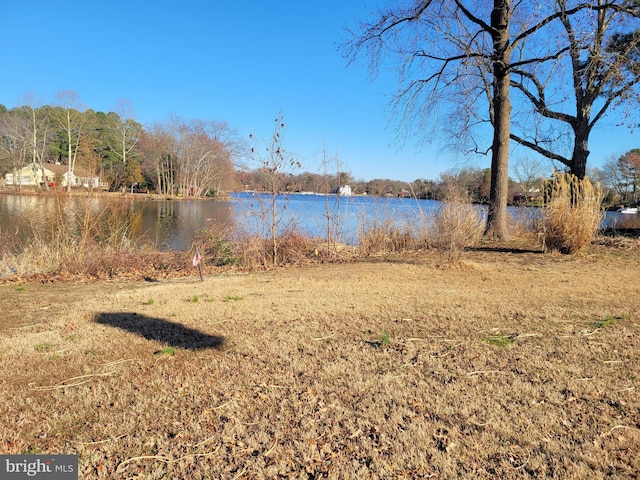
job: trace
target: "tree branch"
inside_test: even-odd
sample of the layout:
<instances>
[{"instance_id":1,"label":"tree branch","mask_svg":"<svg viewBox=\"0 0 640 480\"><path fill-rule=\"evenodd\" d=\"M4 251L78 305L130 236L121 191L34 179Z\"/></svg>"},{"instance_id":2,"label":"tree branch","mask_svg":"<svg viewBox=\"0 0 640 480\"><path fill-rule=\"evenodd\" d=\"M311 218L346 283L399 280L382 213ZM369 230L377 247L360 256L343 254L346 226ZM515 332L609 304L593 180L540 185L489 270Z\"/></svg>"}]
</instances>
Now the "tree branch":
<instances>
[{"instance_id":1,"label":"tree branch","mask_svg":"<svg viewBox=\"0 0 640 480\"><path fill-rule=\"evenodd\" d=\"M531 149L542 155L547 158L558 161L563 164L569 167L571 166L571 160L567 158L555 153L548 150L538 144L524 139L515 134L511 133L510 138L518 143Z\"/></svg>"},{"instance_id":2,"label":"tree branch","mask_svg":"<svg viewBox=\"0 0 640 480\"><path fill-rule=\"evenodd\" d=\"M538 113L547 118L559 120L573 126L575 122L575 117L571 115L551 110L546 103L544 91L544 87L534 75L524 71L513 72L528 78L535 86L538 91L538 98L521 82L511 79L511 85L521 91L532 103Z\"/></svg>"}]
</instances>

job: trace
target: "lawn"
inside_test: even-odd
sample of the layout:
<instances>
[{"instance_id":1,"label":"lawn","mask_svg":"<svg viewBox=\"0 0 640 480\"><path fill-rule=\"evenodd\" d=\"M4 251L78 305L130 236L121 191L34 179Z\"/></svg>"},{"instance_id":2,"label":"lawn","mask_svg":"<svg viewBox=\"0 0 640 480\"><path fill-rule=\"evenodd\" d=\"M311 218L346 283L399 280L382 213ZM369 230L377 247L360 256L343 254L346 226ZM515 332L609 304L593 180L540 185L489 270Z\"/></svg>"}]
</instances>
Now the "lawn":
<instances>
[{"instance_id":1,"label":"lawn","mask_svg":"<svg viewBox=\"0 0 640 480\"><path fill-rule=\"evenodd\" d=\"M270 478L636 478L640 469L640 249L593 246L580 256L491 249L465 252L460 263L451 266L431 252L249 273L235 272L152 282L120 281L8 284L0 285L0 391L0 453L79 454L81 478L211 479Z\"/></svg>"}]
</instances>

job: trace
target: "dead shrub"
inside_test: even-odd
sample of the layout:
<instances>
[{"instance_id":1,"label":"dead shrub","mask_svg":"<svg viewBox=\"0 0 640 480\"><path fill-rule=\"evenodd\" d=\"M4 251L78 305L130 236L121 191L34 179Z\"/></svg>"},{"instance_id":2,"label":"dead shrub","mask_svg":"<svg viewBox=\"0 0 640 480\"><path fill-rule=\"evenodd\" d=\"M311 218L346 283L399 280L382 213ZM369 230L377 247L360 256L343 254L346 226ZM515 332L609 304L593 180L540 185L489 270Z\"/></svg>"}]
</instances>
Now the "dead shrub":
<instances>
[{"instance_id":1,"label":"dead shrub","mask_svg":"<svg viewBox=\"0 0 640 480\"><path fill-rule=\"evenodd\" d=\"M431 244L440 252L446 255L448 261L453 262L458 261L462 251L466 248L476 245L482 237L484 230L484 218L482 212L473 205L466 191L456 186L448 186L442 204L434 216L430 234Z\"/></svg>"},{"instance_id":2,"label":"dead shrub","mask_svg":"<svg viewBox=\"0 0 640 480\"><path fill-rule=\"evenodd\" d=\"M279 264L296 264L312 257L316 249L316 242L311 238L304 235L297 231L291 231L293 232L288 232L279 239L278 259Z\"/></svg>"},{"instance_id":3,"label":"dead shrub","mask_svg":"<svg viewBox=\"0 0 640 480\"><path fill-rule=\"evenodd\" d=\"M305 236L293 228L275 238L278 245L274 264L274 258L273 239L254 235L236 236L232 243L238 265L248 269L263 268L276 264L281 265L297 264L313 258L317 249L317 243L314 239Z\"/></svg>"},{"instance_id":4,"label":"dead shrub","mask_svg":"<svg viewBox=\"0 0 640 480\"><path fill-rule=\"evenodd\" d=\"M592 242L598 232L603 216L602 203L603 195L599 184L594 184L586 177L582 180L569 173L555 174L552 181L546 185L547 200L543 209L542 218L537 228L545 249L567 254L577 253Z\"/></svg>"},{"instance_id":5,"label":"dead shrub","mask_svg":"<svg viewBox=\"0 0 640 480\"><path fill-rule=\"evenodd\" d=\"M227 225L215 225L203 232L203 238L196 240L196 243L202 244L202 249L208 264L214 266L231 266L239 264L237 235L232 227Z\"/></svg>"},{"instance_id":6,"label":"dead shrub","mask_svg":"<svg viewBox=\"0 0 640 480\"><path fill-rule=\"evenodd\" d=\"M400 228L390 219L379 221L374 221L368 224L361 224L359 228L358 240L358 252L363 256L383 255L385 254L404 251L412 247L415 243L412 234L406 229Z\"/></svg>"}]
</instances>

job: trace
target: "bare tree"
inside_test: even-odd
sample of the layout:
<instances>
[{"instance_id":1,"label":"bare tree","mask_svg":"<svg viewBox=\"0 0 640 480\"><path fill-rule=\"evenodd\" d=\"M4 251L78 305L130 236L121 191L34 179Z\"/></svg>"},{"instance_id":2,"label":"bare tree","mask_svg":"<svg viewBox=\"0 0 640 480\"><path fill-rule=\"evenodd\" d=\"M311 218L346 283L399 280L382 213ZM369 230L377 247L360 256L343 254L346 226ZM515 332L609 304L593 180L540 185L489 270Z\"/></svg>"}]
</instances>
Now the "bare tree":
<instances>
[{"instance_id":1,"label":"bare tree","mask_svg":"<svg viewBox=\"0 0 640 480\"><path fill-rule=\"evenodd\" d=\"M543 39L551 45L556 53L539 62L519 65L513 69L512 85L538 116L523 116L523 122L515 124L511 134L512 139L542 155L568 167L573 174L582 179L586 174L590 134L606 114L617 107L628 107L626 114L630 127L638 115L637 105L640 100L640 33L638 26L640 3L636 0L596 0L586 1L556 0L547 6L549 18L555 21L545 24Z\"/></svg>"},{"instance_id":2,"label":"bare tree","mask_svg":"<svg viewBox=\"0 0 640 480\"><path fill-rule=\"evenodd\" d=\"M15 190L20 191L22 183L21 179L18 174L18 170L26 165L29 149L28 145L24 137L24 133L27 128L27 120L14 112L8 111L0 115L0 155L7 164L13 173L13 186Z\"/></svg>"},{"instance_id":3,"label":"bare tree","mask_svg":"<svg viewBox=\"0 0 640 480\"><path fill-rule=\"evenodd\" d=\"M134 150L139 140L142 131L142 127L134 118L134 110L132 104L127 100L122 99L118 101L115 111L109 115L113 120L112 134L107 136L109 145L114 154L121 160L123 164L127 164L128 158Z\"/></svg>"},{"instance_id":4,"label":"bare tree","mask_svg":"<svg viewBox=\"0 0 640 480\"><path fill-rule=\"evenodd\" d=\"M278 198L283 192L288 179L301 165L294 155L285 149L284 138L285 124L282 115L278 115L274 121L275 125L272 137L267 143L263 151L257 145L251 148L252 161L257 165L257 169L260 178L256 200L258 219L265 235L271 243L271 262L277 264L279 237L290 226L285 219L284 213L286 205L279 209ZM290 223L296 219L288 219ZM256 140L251 136L252 140Z\"/></svg>"},{"instance_id":5,"label":"bare tree","mask_svg":"<svg viewBox=\"0 0 640 480\"><path fill-rule=\"evenodd\" d=\"M232 153L237 146L233 131L223 122L199 120L187 121L174 116L167 122L147 127L140 141L140 147L147 170L155 176L156 188L159 193L199 196L207 194L212 191L219 192L224 181L232 181L235 174L232 163Z\"/></svg>"},{"instance_id":6,"label":"bare tree","mask_svg":"<svg viewBox=\"0 0 640 480\"><path fill-rule=\"evenodd\" d=\"M452 137L469 143L475 152L491 152L491 180L489 210L486 234L495 237L507 237L508 164L511 116L510 79L511 71L515 66L536 62L544 52L538 50L532 58L514 55L526 40L549 20L538 16L535 8L519 2L515 4L522 12L518 18L527 18L527 22L514 20L514 9L511 0L493 0L493 2L453 0L412 1L410 7L381 10L376 21L362 25L360 31L345 47L345 55L352 63L362 51L369 56L373 73L390 57L395 57L399 64L400 87L393 104L396 117L402 127L401 134L406 136L417 127L427 133L429 121L434 125L436 133L447 132ZM492 137L488 148L481 148L482 138L473 133L489 122L492 128ZM447 108L451 112L446 125L441 127L438 114Z\"/></svg>"},{"instance_id":7,"label":"bare tree","mask_svg":"<svg viewBox=\"0 0 640 480\"><path fill-rule=\"evenodd\" d=\"M327 254L334 257L337 253L337 245L344 240L345 216L344 214L347 207L346 202L343 202L340 188L348 184L352 181L352 175L348 172L341 170L344 166L339 157L337 150L335 156L331 157L327 155L326 146L323 150L323 158L321 164L323 182L320 191L325 195L325 220L327 248ZM330 195L330 193L336 193L336 195Z\"/></svg>"},{"instance_id":8,"label":"bare tree","mask_svg":"<svg viewBox=\"0 0 640 480\"><path fill-rule=\"evenodd\" d=\"M400 87L393 102L394 117L398 120L400 136L446 133L460 145L467 144L473 152L491 152L491 188L487 234L502 237L506 236L509 138L544 154L545 150L541 143L558 141L562 137L557 130L535 122L535 112L530 115L520 108L528 102L534 103L536 113L566 121L576 133L573 152L569 158L549 151L549 158L566 162L578 176L583 175L586 162L588 134L593 126L616 101L628 99L639 73L636 34L614 37L606 35L617 22L609 21L614 15L637 18L638 0L595 0L583 2L564 0L543 3L506 0L483 1L479 0L423 0L410 2L410 6L390 8L379 12L375 21L363 24L345 47L345 55L351 63L363 52L369 57L373 76L385 61L393 59L399 67ZM572 86L579 94L575 103L578 113L573 117L553 111L552 107L563 105L566 98L556 98L554 103L547 101L547 87L551 91L564 83ZM563 58L569 58L573 69L572 81L568 82L559 77L558 68ZM516 124L523 127L522 131L512 132L512 108L511 87L521 94L517 98ZM493 134L488 148L483 148L482 125L491 124ZM591 110L600 98L604 104L592 115ZM554 43L555 34L563 32L563 43ZM446 125L438 115L446 111ZM574 20L582 25L579 31L573 27ZM539 72L547 74L540 80L537 76Z\"/></svg>"},{"instance_id":9,"label":"bare tree","mask_svg":"<svg viewBox=\"0 0 640 480\"><path fill-rule=\"evenodd\" d=\"M176 157L178 161L179 187L182 195L192 195L199 196L207 193L214 188L219 187L223 174L228 172L227 166L230 162L230 157L223 144L215 138L215 122L209 122L198 120L179 124L176 131Z\"/></svg>"},{"instance_id":10,"label":"bare tree","mask_svg":"<svg viewBox=\"0 0 640 480\"><path fill-rule=\"evenodd\" d=\"M155 124L146 128L141 136L140 147L143 158L143 163L155 178L156 192L161 194L170 195L174 193L176 166L174 138L167 126L163 124Z\"/></svg>"},{"instance_id":11,"label":"bare tree","mask_svg":"<svg viewBox=\"0 0 640 480\"><path fill-rule=\"evenodd\" d=\"M26 120L23 124L25 128L23 133L26 144L30 152L32 164L44 172L44 162L47 145L47 140L49 132L49 116L43 107L43 102L36 100L34 94L29 94L24 97L23 104L25 105L19 109L20 113L24 116ZM43 186L47 191L49 187L49 182L43 177Z\"/></svg>"},{"instance_id":12,"label":"bare tree","mask_svg":"<svg viewBox=\"0 0 640 480\"><path fill-rule=\"evenodd\" d=\"M512 172L514 177L520 184L527 200L530 198L533 186L544 176L548 169L540 158L536 158L520 157L512 163Z\"/></svg>"},{"instance_id":13,"label":"bare tree","mask_svg":"<svg viewBox=\"0 0 640 480\"><path fill-rule=\"evenodd\" d=\"M622 184L626 189L625 201L636 204L640 201L640 149L633 149L618 159L616 166L622 180Z\"/></svg>"},{"instance_id":14,"label":"bare tree","mask_svg":"<svg viewBox=\"0 0 640 480\"><path fill-rule=\"evenodd\" d=\"M57 111L58 114L56 119L64 135L67 146L67 172L66 189L70 193L72 185L71 181L81 144L85 141L90 132L89 127L89 116L77 108L81 108L77 94L74 91L64 90L56 93L57 102L61 109Z\"/></svg>"},{"instance_id":15,"label":"bare tree","mask_svg":"<svg viewBox=\"0 0 640 480\"><path fill-rule=\"evenodd\" d=\"M612 156L604 163L601 173L602 183L613 193L612 198L612 202L615 203L624 202L627 194L627 185L620 172L618 166L618 159Z\"/></svg>"}]
</instances>

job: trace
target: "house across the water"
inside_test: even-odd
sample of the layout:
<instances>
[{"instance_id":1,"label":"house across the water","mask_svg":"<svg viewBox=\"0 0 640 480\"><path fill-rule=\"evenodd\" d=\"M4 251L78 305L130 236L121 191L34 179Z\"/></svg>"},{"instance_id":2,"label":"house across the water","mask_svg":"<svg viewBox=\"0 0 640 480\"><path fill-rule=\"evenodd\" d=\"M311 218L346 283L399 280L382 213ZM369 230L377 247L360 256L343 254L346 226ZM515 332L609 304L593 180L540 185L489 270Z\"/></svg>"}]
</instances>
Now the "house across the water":
<instances>
[{"instance_id":1,"label":"house across the water","mask_svg":"<svg viewBox=\"0 0 640 480\"><path fill-rule=\"evenodd\" d=\"M72 187L96 188L100 186L99 177L82 167L76 167L72 173L68 174L68 165L46 163L42 166L36 163L32 163L17 169L10 169L3 175L6 186L40 186L45 185L66 187L69 178Z\"/></svg>"},{"instance_id":2,"label":"house across the water","mask_svg":"<svg viewBox=\"0 0 640 480\"><path fill-rule=\"evenodd\" d=\"M352 189L350 185L342 185L344 186L340 186L337 191L338 195L345 196L350 196L353 194Z\"/></svg>"}]
</instances>

